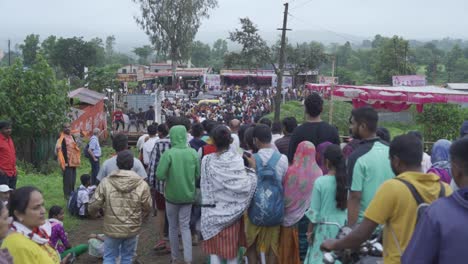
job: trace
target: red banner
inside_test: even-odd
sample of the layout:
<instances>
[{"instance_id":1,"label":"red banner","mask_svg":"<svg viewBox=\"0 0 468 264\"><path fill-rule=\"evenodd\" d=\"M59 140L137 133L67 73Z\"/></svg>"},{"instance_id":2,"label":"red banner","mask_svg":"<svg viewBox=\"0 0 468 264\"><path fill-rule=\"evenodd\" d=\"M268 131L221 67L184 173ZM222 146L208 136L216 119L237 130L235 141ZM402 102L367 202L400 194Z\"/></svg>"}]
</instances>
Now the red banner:
<instances>
[{"instance_id":1,"label":"red banner","mask_svg":"<svg viewBox=\"0 0 468 264\"><path fill-rule=\"evenodd\" d=\"M85 112L76 119L72 121L71 126L71 131L78 131L82 133L86 137L91 136L94 128L98 128L102 131L106 131L103 134L104 137L107 137L107 121L106 114L104 111L104 101L102 100L97 103L97 104L93 106L89 106L81 110Z\"/></svg>"}]
</instances>

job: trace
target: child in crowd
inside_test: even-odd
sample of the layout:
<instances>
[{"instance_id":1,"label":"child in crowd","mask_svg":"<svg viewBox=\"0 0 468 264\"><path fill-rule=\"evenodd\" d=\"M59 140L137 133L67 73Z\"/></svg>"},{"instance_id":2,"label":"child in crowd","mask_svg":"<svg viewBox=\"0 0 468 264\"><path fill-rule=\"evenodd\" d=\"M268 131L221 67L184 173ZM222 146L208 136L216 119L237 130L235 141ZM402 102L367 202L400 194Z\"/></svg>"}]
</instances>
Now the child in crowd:
<instances>
[{"instance_id":1,"label":"child in crowd","mask_svg":"<svg viewBox=\"0 0 468 264\"><path fill-rule=\"evenodd\" d=\"M312 194L310 207L306 214L310 221L307 236L309 242L309 246L304 264L309 264L322 263L323 254L320 250L321 243L326 239L333 238L337 235L339 230L337 226L320 224L322 222L335 222L342 226L346 223L347 213L346 166L340 146L332 144L327 147L324 153L324 158L328 173L320 177L315 181Z\"/></svg>"},{"instance_id":2,"label":"child in crowd","mask_svg":"<svg viewBox=\"0 0 468 264\"><path fill-rule=\"evenodd\" d=\"M288 162L287 157L276 150L271 143L272 138L271 129L267 125L261 124L253 127L253 144L259 151L253 155L244 155L252 169L256 168L257 174L257 190L261 189L270 191L268 186L263 184L259 174L260 170L267 166L275 169L276 186L282 186L283 179L288 168ZM280 224L273 226L257 225L252 222L251 212L254 214L262 215L262 208L254 207L254 211L249 209L249 217L245 217L247 245L248 245L246 254L249 263L258 263L262 259L266 260L266 263L278 263L278 252L280 229ZM270 209L271 205L267 201L263 207ZM255 201L255 196L251 206ZM248 134L249 130L246 133Z\"/></svg>"},{"instance_id":3,"label":"child in crowd","mask_svg":"<svg viewBox=\"0 0 468 264\"><path fill-rule=\"evenodd\" d=\"M8 201L10 196L10 192L13 190L8 186L9 185L4 184L0 185L0 202L1 202L6 206L8 205Z\"/></svg>"},{"instance_id":4,"label":"child in crowd","mask_svg":"<svg viewBox=\"0 0 468 264\"><path fill-rule=\"evenodd\" d=\"M86 174L84 174L80 177L81 183L81 184L78 190L77 205L79 209L79 217L82 218L86 218L88 215L88 205L90 198L94 192L96 188L96 186L91 186L91 179L90 175Z\"/></svg>"},{"instance_id":5,"label":"child in crowd","mask_svg":"<svg viewBox=\"0 0 468 264\"><path fill-rule=\"evenodd\" d=\"M82 254L86 252L88 248L88 244L82 244L72 248L72 247L68 240L67 234L64 229L63 225L64 215L64 210L59 206L55 206L50 207L49 213L49 217L48 222L50 223L51 229L49 244L58 251L62 259L66 256L71 253L72 255L77 256Z\"/></svg>"}]
</instances>

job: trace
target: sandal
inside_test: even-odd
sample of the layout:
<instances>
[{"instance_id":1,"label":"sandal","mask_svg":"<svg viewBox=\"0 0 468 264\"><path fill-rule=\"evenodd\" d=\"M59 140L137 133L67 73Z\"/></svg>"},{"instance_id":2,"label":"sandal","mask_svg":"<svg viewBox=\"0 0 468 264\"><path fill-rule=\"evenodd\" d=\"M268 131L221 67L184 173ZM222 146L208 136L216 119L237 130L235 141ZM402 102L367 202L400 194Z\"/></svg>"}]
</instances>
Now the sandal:
<instances>
[{"instance_id":1,"label":"sandal","mask_svg":"<svg viewBox=\"0 0 468 264\"><path fill-rule=\"evenodd\" d=\"M166 248L166 242L163 240L159 240L154 247L154 250L158 251L163 250Z\"/></svg>"}]
</instances>

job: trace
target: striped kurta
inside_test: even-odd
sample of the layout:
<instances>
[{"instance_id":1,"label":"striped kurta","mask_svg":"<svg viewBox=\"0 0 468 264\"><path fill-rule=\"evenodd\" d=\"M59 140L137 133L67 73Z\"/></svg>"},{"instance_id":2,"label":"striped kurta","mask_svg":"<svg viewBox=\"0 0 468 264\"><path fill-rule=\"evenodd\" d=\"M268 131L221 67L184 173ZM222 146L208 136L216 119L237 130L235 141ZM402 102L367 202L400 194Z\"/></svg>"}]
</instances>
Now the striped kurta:
<instances>
[{"instance_id":1,"label":"striped kurta","mask_svg":"<svg viewBox=\"0 0 468 264\"><path fill-rule=\"evenodd\" d=\"M240 247L246 247L246 241L243 220L241 217L240 219L230 226L224 229L219 233L215 236L208 240L202 241L202 249L205 254L210 255L216 255L224 259L232 259L237 257L238 251Z\"/></svg>"}]
</instances>

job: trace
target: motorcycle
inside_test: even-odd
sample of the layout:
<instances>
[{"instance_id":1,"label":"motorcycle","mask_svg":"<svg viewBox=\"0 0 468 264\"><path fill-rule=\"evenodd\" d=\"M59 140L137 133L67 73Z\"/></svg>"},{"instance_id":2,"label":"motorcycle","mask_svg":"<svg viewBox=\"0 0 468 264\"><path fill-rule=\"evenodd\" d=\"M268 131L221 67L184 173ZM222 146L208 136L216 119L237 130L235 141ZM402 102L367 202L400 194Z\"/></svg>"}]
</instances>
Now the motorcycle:
<instances>
[{"instance_id":1,"label":"motorcycle","mask_svg":"<svg viewBox=\"0 0 468 264\"><path fill-rule=\"evenodd\" d=\"M323 257L323 264L333 264L339 261L343 264L383 264L383 247L381 243L381 233L373 236L368 240L361 245L358 250L353 250L347 249L338 251L330 252L324 252ZM328 225L333 225L338 227L339 231L335 239L341 239L345 237L351 233L352 229L346 226L342 227L338 223L326 222L322 222L319 224Z\"/></svg>"}]
</instances>

